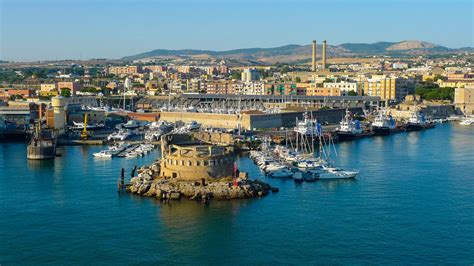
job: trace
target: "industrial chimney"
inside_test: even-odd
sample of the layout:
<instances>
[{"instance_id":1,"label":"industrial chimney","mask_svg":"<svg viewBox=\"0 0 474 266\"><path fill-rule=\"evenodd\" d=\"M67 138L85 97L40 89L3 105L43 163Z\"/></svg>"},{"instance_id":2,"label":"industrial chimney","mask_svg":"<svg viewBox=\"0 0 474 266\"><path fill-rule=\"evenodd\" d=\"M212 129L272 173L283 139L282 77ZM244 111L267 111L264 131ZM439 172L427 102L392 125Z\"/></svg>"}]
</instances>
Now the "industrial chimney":
<instances>
[{"instance_id":1,"label":"industrial chimney","mask_svg":"<svg viewBox=\"0 0 474 266\"><path fill-rule=\"evenodd\" d=\"M325 70L326 68L326 49L327 47L326 40L323 41L322 50L322 69Z\"/></svg>"},{"instance_id":2,"label":"industrial chimney","mask_svg":"<svg viewBox=\"0 0 474 266\"><path fill-rule=\"evenodd\" d=\"M316 40L313 40L312 45L312 69L311 69L314 73L316 70L316 61L317 51L317 47Z\"/></svg>"}]
</instances>

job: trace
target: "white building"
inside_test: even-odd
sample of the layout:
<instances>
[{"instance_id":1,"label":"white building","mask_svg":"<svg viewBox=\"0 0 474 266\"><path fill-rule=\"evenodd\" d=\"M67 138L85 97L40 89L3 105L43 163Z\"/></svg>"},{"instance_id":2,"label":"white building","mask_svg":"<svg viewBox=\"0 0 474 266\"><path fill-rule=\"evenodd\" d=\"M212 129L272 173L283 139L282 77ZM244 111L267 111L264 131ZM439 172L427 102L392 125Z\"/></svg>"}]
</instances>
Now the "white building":
<instances>
[{"instance_id":1,"label":"white building","mask_svg":"<svg viewBox=\"0 0 474 266\"><path fill-rule=\"evenodd\" d=\"M356 82L343 82L331 83L325 82L323 85L324 88L337 88L340 90L341 96L346 96L348 95L350 91L352 91L358 95L361 95L361 86Z\"/></svg>"},{"instance_id":2,"label":"white building","mask_svg":"<svg viewBox=\"0 0 474 266\"><path fill-rule=\"evenodd\" d=\"M245 82L255 81L259 79L259 74L256 69L252 68L246 68L248 69L244 69L241 74L241 79L244 83Z\"/></svg>"}]
</instances>

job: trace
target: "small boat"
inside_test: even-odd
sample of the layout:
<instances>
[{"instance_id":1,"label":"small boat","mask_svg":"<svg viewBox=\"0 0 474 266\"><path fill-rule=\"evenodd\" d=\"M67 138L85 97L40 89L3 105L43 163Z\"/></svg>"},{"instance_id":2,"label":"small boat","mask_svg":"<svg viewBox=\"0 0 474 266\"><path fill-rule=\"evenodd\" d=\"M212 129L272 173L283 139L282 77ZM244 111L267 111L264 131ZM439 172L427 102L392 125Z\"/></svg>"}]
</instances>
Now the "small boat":
<instances>
[{"instance_id":1,"label":"small boat","mask_svg":"<svg viewBox=\"0 0 474 266\"><path fill-rule=\"evenodd\" d=\"M470 125L474 125L474 118L468 118L470 119L465 119L459 122L460 125L466 126Z\"/></svg>"},{"instance_id":2,"label":"small boat","mask_svg":"<svg viewBox=\"0 0 474 266\"><path fill-rule=\"evenodd\" d=\"M291 177L293 176L293 172L287 168L283 168L283 169L276 171L270 173L269 175L270 177L279 178L286 178Z\"/></svg>"},{"instance_id":3,"label":"small boat","mask_svg":"<svg viewBox=\"0 0 474 266\"><path fill-rule=\"evenodd\" d=\"M307 182L315 182L319 177L319 173L309 173L309 172L304 175L303 176L304 181Z\"/></svg>"},{"instance_id":4,"label":"small boat","mask_svg":"<svg viewBox=\"0 0 474 266\"><path fill-rule=\"evenodd\" d=\"M86 127L87 130L91 130L103 128L105 127L105 124L103 123L98 123L96 124L87 124ZM70 128L73 130L83 130L84 128L84 122L77 122L73 121L73 126Z\"/></svg>"},{"instance_id":5,"label":"small boat","mask_svg":"<svg viewBox=\"0 0 474 266\"><path fill-rule=\"evenodd\" d=\"M293 177L294 182L302 182L304 181L303 174L302 172L297 172L295 173L294 173L292 177Z\"/></svg>"},{"instance_id":6,"label":"small boat","mask_svg":"<svg viewBox=\"0 0 474 266\"><path fill-rule=\"evenodd\" d=\"M186 124L186 126L185 126L187 130L191 131L200 129L201 125L202 124L200 124L195 121L191 121L190 123Z\"/></svg>"},{"instance_id":7,"label":"small boat","mask_svg":"<svg viewBox=\"0 0 474 266\"><path fill-rule=\"evenodd\" d=\"M122 129L117 132L110 134L107 138L109 141L114 140L118 140L123 141L127 139L131 134L128 130L124 130Z\"/></svg>"},{"instance_id":8,"label":"small boat","mask_svg":"<svg viewBox=\"0 0 474 266\"><path fill-rule=\"evenodd\" d=\"M109 152L105 150L98 152L93 154L94 157L103 158L111 158L112 156L113 155Z\"/></svg>"}]
</instances>

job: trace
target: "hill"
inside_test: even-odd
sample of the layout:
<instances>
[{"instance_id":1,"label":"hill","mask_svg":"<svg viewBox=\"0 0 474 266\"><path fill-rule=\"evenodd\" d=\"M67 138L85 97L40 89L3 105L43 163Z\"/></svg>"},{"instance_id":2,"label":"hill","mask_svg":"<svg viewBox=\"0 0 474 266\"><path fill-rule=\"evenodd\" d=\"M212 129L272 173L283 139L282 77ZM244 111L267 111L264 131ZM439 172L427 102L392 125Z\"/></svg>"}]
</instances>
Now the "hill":
<instances>
[{"instance_id":1,"label":"hill","mask_svg":"<svg viewBox=\"0 0 474 266\"><path fill-rule=\"evenodd\" d=\"M310 60L311 52L311 45L303 45L292 44L284 46L271 48L252 48L238 49L223 51L201 50L190 49L174 50L158 49L143 53L122 58L122 60L130 61L147 58L156 58L177 57L188 58L196 60L211 59L230 59L249 64L273 64L279 62L294 62ZM345 43L338 45L328 45L327 50L329 57L364 56L391 54L401 55L420 54L430 54L448 52L468 51L473 48L452 49L428 42L412 40L398 42L378 42L369 44L365 43ZM318 57L322 56L321 55L322 46L318 44Z\"/></svg>"}]
</instances>

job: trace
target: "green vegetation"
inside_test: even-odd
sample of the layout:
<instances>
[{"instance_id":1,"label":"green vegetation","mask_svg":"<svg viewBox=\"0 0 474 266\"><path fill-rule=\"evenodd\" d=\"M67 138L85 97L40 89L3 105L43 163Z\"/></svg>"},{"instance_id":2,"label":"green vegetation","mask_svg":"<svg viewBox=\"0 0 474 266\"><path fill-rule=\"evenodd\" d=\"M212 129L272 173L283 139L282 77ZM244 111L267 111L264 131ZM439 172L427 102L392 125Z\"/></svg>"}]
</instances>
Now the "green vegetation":
<instances>
[{"instance_id":1,"label":"green vegetation","mask_svg":"<svg viewBox=\"0 0 474 266\"><path fill-rule=\"evenodd\" d=\"M423 99L430 100L448 100L453 101L454 99L454 93L455 89L450 87L440 87L436 84L435 83L423 82L418 86L416 87L415 92L416 95L420 95Z\"/></svg>"},{"instance_id":2,"label":"green vegetation","mask_svg":"<svg viewBox=\"0 0 474 266\"><path fill-rule=\"evenodd\" d=\"M12 70L0 70L0 82L3 82L11 84L12 83L17 83L22 82L24 78L20 75L18 75Z\"/></svg>"},{"instance_id":3,"label":"green vegetation","mask_svg":"<svg viewBox=\"0 0 474 266\"><path fill-rule=\"evenodd\" d=\"M297 76L295 79L295 82L300 83L301 82L301 78Z\"/></svg>"},{"instance_id":4,"label":"green vegetation","mask_svg":"<svg viewBox=\"0 0 474 266\"><path fill-rule=\"evenodd\" d=\"M64 97L70 97L71 95L71 90L68 88L61 88L60 91L60 95Z\"/></svg>"},{"instance_id":5,"label":"green vegetation","mask_svg":"<svg viewBox=\"0 0 474 266\"><path fill-rule=\"evenodd\" d=\"M349 91L348 94L348 96L357 96L357 93L354 91Z\"/></svg>"}]
</instances>

